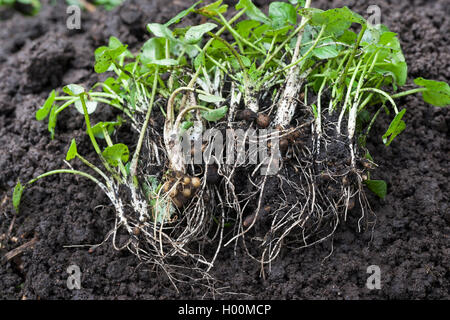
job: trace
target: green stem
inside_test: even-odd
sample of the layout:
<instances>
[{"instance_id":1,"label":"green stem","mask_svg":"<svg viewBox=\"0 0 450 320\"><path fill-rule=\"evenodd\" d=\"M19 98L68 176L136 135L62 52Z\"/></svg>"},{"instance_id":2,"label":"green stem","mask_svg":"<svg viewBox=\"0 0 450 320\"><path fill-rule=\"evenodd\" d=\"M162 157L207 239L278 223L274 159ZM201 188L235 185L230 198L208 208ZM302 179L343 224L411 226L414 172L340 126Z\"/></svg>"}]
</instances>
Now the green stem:
<instances>
[{"instance_id":1,"label":"green stem","mask_svg":"<svg viewBox=\"0 0 450 320\"><path fill-rule=\"evenodd\" d=\"M97 167L91 163L86 159L79 154L77 152L76 157L78 158L87 166L89 167L100 175L101 175L103 179L104 179L108 186L109 186L109 180L107 176Z\"/></svg>"},{"instance_id":2,"label":"green stem","mask_svg":"<svg viewBox=\"0 0 450 320\"><path fill-rule=\"evenodd\" d=\"M114 66L121 71L131 78L134 79L134 77L131 73L126 70L125 69L125 68L116 62L114 62Z\"/></svg>"},{"instance_id":3,"label":"green stem","mask_svg":"<svg viewBox=\"0 0 450 320\"><path fill-rule=\"evenodd\" d=\"M30 185L37 181L41 179L52 175L64 173L68 173L78 175L85 177L89 179L95 183L100 186L103 186L103 184L91 175L81 171L66 169L61 169L59 170L55 170L47 172L27 182L27 185Z\"/></svg>"},{"instance_id":4,"label":"green stem","mask_svg":"<svg viewBox=\"0 0 450 320\"><path fill-rule=\"evenodd\" d=\"M56 116L57 115L61 112L66 108L70 106L71 104L75 103L77 99L75 98L76 99L72 99L68 101L58 108L55 112Z\"/></svg>"},{"instance_id":5,"label":"green stem","mask_svg":"<svg viewBox=\"0 0 450 320\"><path fill-rule=\"evenodd\" d=\"M413 89L396 94L395 94L391 96L394 100L395 99L405 96L417 93L428 91L428 89L426 88L415 88L417 89Z\"/></svg>"},{"instance_id":6,"label":"green stem","mask_svg":"<svg viewBox=\"0 0 450 320\"><path fill-rule=\"evenodd\" d=\"M83 109L84 116L88 134L91 140L91 142L97 154L101 155L101 151L99 146L98 145L92 130L88 113L84 97L84 94L80 94L79 96Z\"/></svg>"},{"instance_id":7,"label":"green stem","mask_svg":"<svg viewBox=\"0 0 450 320\"><path fill-rule=\"evenodd\" d=\"M84 95L85 97L85 93L83 93L79 95L82 106L85 119L85 121L87 128L87 132L90 138L92 144L96 152L100 158L103 164L108 171L114 174L114 170L110 167L108 163L104 158L102 154L101 150L98 144L92 131L92 129L86 105Z\"/></svg>"},{"instance_id":8,"label":"green stem","mask_svg":"<svg viewBox=\"0 0 450 320\"><path fill-rule=\"evenodd\" d=\"M363 25L358 37L357 41L351 55L341 76L339 80L339 86L342 86L348 71L352 63L360 44L362 40L362 38L367 28L367 25Z\"/></svg>"},{"instance_id":9,"label":"green stem","mask_svg":"<svg viewBox=\"0 0 450 320\"><path fill-rule=\"evenodd\" d=\"M108 146L109 147L113 146L113 143L105 126L102 126L102 130L103 134Z\"/></svg>"},{"instance_id":10,"label":"green stem","mask_svg":"<svg viewBox=\"0 0 450 320\"><path fill-rule=\"evenodd\" d=\"M247 91L250 80L248 77L248 71L244 64L243 63L241 58L238 52L225 40L221 38L210 32L208 32L209 35L215 39L223 43L232 53L236 58L243 72L244 81L245 81L244 85Z\"/></svg>"},{"instance_id":11,"label":"green stem","mask_svg":"<svg viewBox=\"0 0 450 320\"><path fill-rule=\"evenodd\" d=\"M363 88L365 89L361 89L361 92L369 91L377 93L382 95L388 99L393 106L394 108L395 113L398 114L398 110L396 104L390 95L383 91L375 88Z\"/></svg>"},{"instance_id":12,"label":"green stem","mask_svg":"<svg viewBox=\"0 0 450 320\"><path fill-rule=\"evenodd\" d=\"M174 111L174 106L173 108L175 98L179 93L184 91L197 92L204 94L208 94L208 93L202 90L196 89L193 88L188 86L189 87L182 87L178 88L172 92L171 96L169 97L167 105L166 120L167 121L171 123L175 120ZM201 70L201 68L198 69Z\"/></svg>"},{"instance_id":13,"label":"green stem","mask_svg":"<svg viewBox=\"0 0 450 320\"><path fill-rule=\"evenodd\" d=\"M196 110L212 111L212 110L208 108L203 106L197 105L198 106L193 106L183 109L178 115L174 125L175 128L179 127L180 124L185 114L191 111Z\"/></svg>"},{"instance_id":14,"label":"green stem","mask_svg":"<svg viewBox=\"0 0 450 320\"><path fill-rule=\"evenodd\" d=\"M272 60L287 43L297 34L303 30L309 21L310 20L305 20L294 32L290 34L284 42L278 46L277 47L273 53L265 60L263 64L258 67L258 70L264 70L265 66Z\"/></svg>"},{"instance_id":15,"label":"green stem","mask_svg":"<svg viewBox=\"0 0 450 320\"><path fill-rule=\"evenodd\" d=\"M241 42L265 55L266 55L266 51L256 46L252 43L248 41L248 40L244 38L235 30L234 30L230 24L222 14L218 13L219 16L224 25L230 32L237 41L239 40ZM243 49L240 49L243 54L245 54L244 53ZM239 41L238 44L239 46Z\"/></svg>"},{"instance_id":16,"label":"green stem","mask_svg":"<svg viewBox=\"0 0 450 320\"><path fill-rule=\"evenodd\" d=\"M368 135L376 119L385 106L384 105L380 107L375 114L371 120L371 121L366 131L365 136L369 136Z\"/></svg>"},{"instance_id":17,"label":"green stem","mask_svg":"<svg viewBox=\"0 0 450 320\"><path fill-rule=\"evenodd\" d=\"M374 94L372 91L367 97L360 105L358 108L358 112L362 110L371 100ZM377 84L375 88L378 89L379 89L384 79L380 79Z\"/></svg>"},{"instance_id":18,"label":"green stem","mask_svg":"<svg viewBox=\"0 0 450 320\"><path fill-rule=\"evenodd\" d=\"M112 91L112 93L100 92L93 92L89 93L89 96L92 97L99 97L108 98L112 100L116 99L123 103L123 99L113 91L109 87L105 85L105 88Z\"/></svg>"},{"instance_id":19,"label":"green stem","mask_svg":"<svg viewBox=\"0 0 450 320\"><path fill-rule=\"evenodd\" d=\"M288 70L297 65L305 59L307 58L310 53L314 50L318 43L321 39L321 37L325 29L325 25L323 25L319 34L315 42L301 58L281 69L279 69L271 73L263 79L263 83L267 81L271 78L277 74L285 71Z\"/></svg>"}]
</instances>

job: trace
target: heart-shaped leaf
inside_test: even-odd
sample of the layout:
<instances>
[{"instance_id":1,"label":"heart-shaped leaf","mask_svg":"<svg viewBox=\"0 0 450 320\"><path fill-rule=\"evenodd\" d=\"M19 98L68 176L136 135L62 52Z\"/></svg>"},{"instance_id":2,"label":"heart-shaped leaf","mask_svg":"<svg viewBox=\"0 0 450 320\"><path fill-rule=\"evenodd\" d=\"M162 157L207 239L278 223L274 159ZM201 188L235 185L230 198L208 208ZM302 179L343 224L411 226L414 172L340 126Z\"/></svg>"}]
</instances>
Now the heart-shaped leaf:
<instances>
[{"instance_id":1,"label":"heart-shaped leaf","mask_svg":"<svg viewBox=\"0 0 450 320\"><path fill-rule=\"evenodd\" d=\"M128 161L129 157L129 150L127 146L123 144L116 144L114 145L106 148L102 153L103 157L106 159L109 164L115 167L119 166L120 161L121 163L125 163Z\"/></svg>"},{"instance_id":2,"label":"heart-shaped leaf","mask_svg":"<svg viewBox=\"0 0 450 320\"><path fill-rule=\"evenodd\" d=\"M64 87L63 88L63 92L71 96L77 96L80 94L85 92L85 90L82 86L75 84L70 84Z\"/></svg>"},{"instance_id":3,"label":"heart-shaped leaf","mask_svg":"<svg viewBox=\"0 0 450 320\"><path fill-rule=\"evenodd\" d=\"M450 88L448 83L439 81L427 80L421 77L414 80L415 84L427 88L428 90L422 93L424 101L431 104L435 106L442 107L450 105Z\"/></svg>"},{"instance_id":4,"label":"heart-shaped leaf","mask_svg":"<svg viewBox=\"0 0 450 320\"><path fill-rule=\"evenodd\" d=\"M339 51L336 45L332 43L328 44L328 46L326 42L319 43L319 47L315 48L312 52L313 55L320 59L329 59L337 57L339 55Z\"/></svg>"},{"instance_id":5,"label":"heart-shaped leaf","mask_svg":"<svg viewBox=\"0 0 450 320\"><path fill-rule=\"evenodd\" d=\"M272 21L273 27L277 29L287 25L295 25L297 22L297 13L293 5L283 2L271 2L269 8L269 17Z\"/></svg>"},{"instance_id":6,"label":"heart-shaped leaf","mask_svg":"<svg viewBox=\"0 0 450 320\"><path fill-rule=\"evenodd\" d=\"M255 6L251 0L240 0L236 6L235 7L237 10L244 9L246 14L250 19L258 21L267 24L271 24L271 20L258 8Z\"/></svg>"},{"instance_id":7,"label":"heart-shaped leaf","mask_svg":"<svg viewBox=\"0 0 450 320\"><path fill-rule=\"evenodd\" d=\"M142 48L142 54L141 52L140 58L141 62L145 65L149 65L153 63L155 61L164 59L165 55L164 43L164 39L152 38L145 42Z\"/></svg>"},{"instance_id":8,"label":"heart-shaped leaf","mask_svg":"<svg viewBox=\"0 0 450 320\"><path fill-rule=\"evenodd\" d=\"M218 15L219 13L222 14L226 12L228 8L228 5L222 5L223 0L218 0L218 1L203 7L198 10L200 14L205 15L211 17Z\"/></svg>"},{"instance_id":9,"label":"heart-shaped leaf","mask_svg":"<svg viewBox=\"0 0 450 320\"><path fill-rule=\"evenodd\" d=\"M217 25L213 23L206 23L201 25L195 26L189 28L185 35L184 42L190 44L194 44L200 41L205 33L209 32L217 27Z\"/></svg>"},{"instance_id":10,"label":"heart-shaped leaf","mask_svg":"<svg viewBox=\"0 0 450 320\"><path fill-rule=\"evenodd\" d=\"M358 14L352 11L347 7L343 7L341 8L337 8L324 11L316 8L300 9L299 12L302 15L310 18L310 24L320 26L325 24L325 32L339 34L350 28L353 23L357 23L363 25L367 24L364 18Z\"/></svg>"},{"instance_id":11,"label":"heart-shaped leaf","mask_svg":"<svg viewBox=\"0 0 450 320\"><path fill-rule=\"evenodd\" d=\"M175 39L172 32L167 26L157 23L150 23L148 24L147 25L147 30L152 33L157 37L160 38L164 38L172 40L176 40Z\"/></svg>"},{"instance_id":12,"label":"heart-shaped leaf","mask_svg":"<svg viewBox=\"0 0 450 320\"><path fill-rule=\"evenodd\" d=\"M112 122L100 122L91 128L93 133L96 138L102 139L106 138L104 136L103 128L105 128L110 136L114 131L116 127L120 126L122 123L122 119L118 116L118 121Z\"/></svg>"},{"instance_id":13,"label":"heart-shaped leaf","mask_svg":"<svg viewBox=\"0 0 450 320\"><path fill-rule=\"evenodd\" d=\"M94 54L95 56L95 61L94 70L98 73L102 73L108 71L112 63L124 53L128 50L126 45L122 45L118 39L114 37L110 39L110 47L102 46L96 49Z\"/></svg>"},{"instance_id":14,"label":"heart-shaped leaf","mask_svg":"<svg viewBox=\"0 0 450 320\"><path fill-rule=\"evenodd\" d=\"M86 107L88 114L92 114L96 110L98 103L97 101L85 100ZM76 109L79 113L84 114L84 112L81 100L77 100L74 105Z\"/></svg>"}]
</instances>

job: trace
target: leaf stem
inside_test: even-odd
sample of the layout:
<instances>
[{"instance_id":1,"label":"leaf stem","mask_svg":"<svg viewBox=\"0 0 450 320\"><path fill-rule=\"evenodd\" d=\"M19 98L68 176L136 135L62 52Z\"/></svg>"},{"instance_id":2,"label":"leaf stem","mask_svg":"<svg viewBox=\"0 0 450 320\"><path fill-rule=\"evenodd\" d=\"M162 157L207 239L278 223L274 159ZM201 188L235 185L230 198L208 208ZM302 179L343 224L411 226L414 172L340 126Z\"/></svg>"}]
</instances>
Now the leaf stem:
<instances>
[{"instance_id":1,"label":"leaf stem","mask_svg":"<svg viewBox=\"0 0 450 320\"><path fill-rule=\"evenodd\" d=\"M398 98L413 94L428 91L428 89L426 88L415 88L417 89L412 89L407 91L401 92L393 95L390 97L394 99Z\"/></svg>"},{"instance_id":2,"label":"leaf stem","mask_svg":"<svg viewBox=\"0 0 450 320\"><path fill-rule=\"evenodd\" d=\"M97 153L106 169L113 174L115 174L111 167L110 167L108 163L104 158L102 154L101 150L98 144L92 131L92 128L90 122L89 116L86 105L85 101L84 96L87 93L82 93L79 95L83 110L84 116L87 129L87 132L90 138L92 144L96 152Z\"/></svg>"},{"instance_id":3,"label":"leaf stem","mask_svg":"<svg viewBox=\"0 0 450 320\"><path fill-rule=\"evenodd\" d=\"M395 102L391 96L385 92L379 89L373 88L363 88L365 89L361 89L361 92L369 91L377 93L382 95L388 99L393 106L395 113L398 114L398 110Z\"/></svg>"},{"instance_id":4,"label":"leaf stem","mask_svg":"<svg viewBox=\"0 0 450 320\"><path fill-rule=\"evenodd\" d=\"M87 166L89 167L103 177L103 178L106 182L109 187L109 180L108 178L100 169L83 157L78 153L76 155L77 159L78 158Z\"/></svg>"},{"instance_id":5,"label":"leaf stem","mask_svg":"<svg viewBox=\"0 0 450 320\"><path fill-rule=\"evenodd\" d=\"M82 176L87 178L103 188L104 185L98 180L91 175L87 173L80 171L69 169L58 169L60 170L55 170L47 172L27 182L27 185L30 185L35 182L43 178L53 175L63 173L68 173Z\"/></svg>"},{"instance_id":6,"label":"leaf stem","mask_svg":"<svg viewBox=\"0 0 450 320\"><path fill-rule=\"evenodd\" d=\"M358 37L357 41L352 51L351 55L339 80L339 86L342 86L348 71L352 63L360 44L362 40L362 38L367 28L367 24L363 25Z\"/></svg>"}]
</instances>

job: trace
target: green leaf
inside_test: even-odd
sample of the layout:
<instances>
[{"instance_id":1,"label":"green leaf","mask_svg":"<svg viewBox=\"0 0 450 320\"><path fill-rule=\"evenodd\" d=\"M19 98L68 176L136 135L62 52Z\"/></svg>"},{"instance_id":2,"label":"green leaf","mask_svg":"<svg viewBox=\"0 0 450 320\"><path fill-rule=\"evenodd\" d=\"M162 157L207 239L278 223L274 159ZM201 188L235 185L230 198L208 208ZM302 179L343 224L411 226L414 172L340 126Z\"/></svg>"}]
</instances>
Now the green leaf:
<instances>
[{"instance_id":1,"label":"green leaf","mask_svg":"<svg viewBox=\"0 0 450 320\"><path fill-rule=\"evenodd\" d=\"M221 0L220 0L208 5L203 7L198 10L199 13L206 16L211 17L218 15L219 13L222 14L226 12L228 8L228 5L221 5L223 1Z\"/></svg>"},{"instance_id":2,"label":"green leaf","mask_svg":"<svg viewBox=\"0 0 450 320\"><path fill-rule=\"evenodd\" d=\"M190 13L195 11L195 7L203 1L199 1L197 2L189 8L185 10L182 11L174 17L164 24L164 26L168 27L173 24L179 23L181 19L188 15Z\"/></svg>"},{"instance_id":3,"label":"green leaf","mask_svg":"<svg viewBox=\"0 0 450 320\"><path fill-rule=\"evenodd\" d=\"M357 23L363 25L367 24L364 18L358 14L352 11L347 7L343 7L341 8L337 8L324 11L316 8L300 9L299 12L302 15L311 18L310 24L318 26L325 25L326 27L325 32L337 34L341 33L350 28L353 23Z\"/></svg>"},{"instance_id":4,"label":"green leaf","mask_svg":"<svg viewBox=\"0 0 450 320\"><path fill-rule=\"evenodd\" d=\"M46 118L50 111L54 101L55 101L56 94L55 90L52 90L45 102L43 106L36 112L36 118L39 122L40 121Z\"/></svg>"},{"instance_id":5,"label":"green leaf","mask_svg":"<svg viewBox=\"0 0 450 320\"><path fill-rule=\"evenodd\" d=\"M112 122L100 122L91 128L93 133L95 137L101 139L105 139L103 129L105 127L109 135L112 135L116 127L120 126L122 123L122 119L118 116L118 121Z\"/></svg>"},{"instance_id":6,"label":"green leaf","mask_svg":"<svg viewBox=\"0 0 450 320\"><path fill-rule=\"evenodd\" d=\"M103 73L107 71L110 67L112 63L112 61L108 54L104 52L108 49L101 50L103 47L96 49L95 53L95 57L96 63L95 61L94 69L96 73Z\"/></svg>"},{"instance_id":7,"label":"green leaf","mask_svg":"<svg viewBox=\"0 0 450 320\"><path fill-rule=\"evenodd\" d=\"M390 62L386 63L380 63L375 67L375 71L384 75L390 75L393 77L395 86L396 85L402 86L406 83L407 77L407 63L405 62Z\"/></svg>"},{"instance_id":8,"label":"green leaf","mask_svg":"<svg viewBox=\"0 0 450 320\"><path fill-rule=\"evenodd\" d=\"M271 24L271 20L258 8L253 4L251 0L240 0L238 4L235 6L236 10L244 9L246 14L250 19L258 21L267 24Z\"/></svg>"},{"instance_id":9,"label":"green leaf","mask_svg":"<svg viewBox=\"0 0 450 320\"><path fill-rule=\"evenodd\" d=\"M414 84L427 88L428 90L422 93L423 99L426 102L435 106L442 107L450 105L450 88L448 83L439 81L429 80L419 77L414 80Z\"/></svg>"},{"instance_id":10,"label":"green leaf","mask_svg":"<svg viewBox=\"0 0 450 320\"><path fill-rule=\"evenodd\" d=\"M92 114L96 110L98 103L97 101L88 100L85 98L84 98L88 114ZM76 109L79 113L84 114L84 112L81 100L77 100L74 104Z\"/></svg>"},{"instance_id":11,"label":"green leaf","mask_svg":"<svg viewBox=\"0 0 450 320\"><path fill-rule=\"evenodd\" d=\"M71 96L77 96L82 93L86 91L85 90L82 86L75 84L70 84L63 87L63 92Z\"/></svg>"},{"instance_id":12,"label":"green leaf","mask_svg":"<svg viewBox=\"0 0 450 320\"><path fill-rule=\"evenodd\" d=\"M113 36L110 36L108 46L110 50L110 54L113 59L119 58L120 56L125 55L126 57L133 58L133 55L127 49L126 51L127 46L123 45L121 41L117 38Z\"/></svg>"},{"instance_id":13,"label":"green leaf","mask_svg":"<svg viewBox=\"0 0 450 320\"><path fill-rule=\"evenodd\" d=\"M154 61L161 60L165 58L164 40L162 39L152 38L145 42L142 48L142 52L140 56L140 58L141 62L145 65L149 65L153 63Z\"/></svg>"},{"instance_id":14,"label":"green leaf","mask_svg":"<svg viewBox=\"0 0 450 320\"><path fill-rule=\"evenodd\" d=\"M103 157L106 159L109 164L115 167L119 166L120 161L121 163L125 163L128 161L129 157L129 150L127 146L123 144L116 144L114 145L106 148L102 153Z\"/></svg>"},{"instance_id":15,"label":"green leaf","mask_svg":"<svg viewBox=\"0 0 450 320\"><path fill-rule=\"evenodd\" d=\"M108 86L113 92L118 93L120 92L120 84L115 78L111 77L108 77L104 82L104 84ZM103 91L109 93L109 90L103 86Z\"/></svg>"},{"instance_id":16,"label":"green leaf","mask_svg":"<svg viewBox=\"0 0 450 320\"><path fill-rule=\"evenodd\" d=\"M238 33L244 38L249 38L249 36L253 29L259 26L260 26L260 22L253 20L244 20L237 23L235 28Z\"/></svg>"},{"instance_id":17,"label":"green leaf","mask_svg":"<svg viewBox=\"0 0 450 320\"><path fill-rule=\"evenodd\" d=\"M127 46L122 44L117 38L111 37L110 40L109 47L103 46L96 49L94 53L96 61L94 67L95 72L102 73L108 71L112 63L124 53L127 51Z\"/></svg>"},{"instance_id":18,"label":"green leaf","mask_svg":"<svg viewBox=\"0 0 450 320\"><path fill-rule=\"evenodd\" d=\"M217 25L213 23L206 23L201 25L195 26L189 28L185 35L184 42L188 43L189 44L194 44L200 41L205 33L206 33L212 30L217 27Z\"/></svg>"},{"instance_id":19,"label":"green leaf","mask_svg":"<svg viewBox=\"0 0 450 320\"><path fill-rule=\"evenodd\" d=\"M171 30L166 26L161 24L155 23L149 23L151 24L147 24L147 30L152 33L157 37L160 38L164 38L172 40L176 40L175 39Z\"/></svg>"},{"instance_id":20,"label":"green leaf","mask_svg":"<svg viewBox=\"0 0 450 320\"><path fill-rule=\"evenodd\" d=\"M201 100L210 103L218 103L226 101L227 100L223 98L218 96L213 95L209 95L199 94L198 97Z\"/></svg>"},{"instance_id":21,"label":"green leaf","mask_svg":"<svg viewBox=\"0 0 450 320\"><path fill-rule=\"evenodd\" d=\"M348 30L344 30L343 34L339 37L338 36L338 41L351 45L354 45L357 39L357 35L355 32Z\"/></svg>"},{"instance_id":22,"label":"green leaf","mask_svg":"<svg viewBox=\"0 0 450 320\"><path fill-rule=\"evenodd\" d=\"M25 187L21 185L20 180L18 180L13 192L13 205L17 213L19 213L19 207L22 195L25 188Z\"/></svg>"},{"instance_id":23,"label":"green leaf","mask_svg":"<svg viewBox=\"0 0 450 320\"><path fill-rule=\"evenodd\" d=\"M238 57L232 56L231 60L231 64L234 69L241 70L242 68L237 58ZM243 65L247 68L251 67L251 62L249 58L245 56L239 55L240 58Z\"/></svg>"},{"instance_id":24,"label":"green leaf","mask_svg":"<svg viewBox=\"0 0 450 320\"><path fill-rule=\"evenodd\" d=\"M406 127L406 125L402 118L406 111L406 109L403 109L398 113L392 121L388 129L384 135L382 136L383 142L386 146L389 146L390 144L396 136L400 134ZM389 140L388 139L387 141L388 137L390 137Z\"/></svg>"},{"instance_id":25,"label":"green leaf","mask_svg":"<svg viewBox=\"0 0 450 320\"><path fill-rule=\"evenodd\" d=\"M366 180L364 182L370 190L382 199L384 199L387 193L387 185L385 181L383 180Z\"/></svg>"},{"instance_id":26,"label":"green leaf","mask_svg":"<svg viewBox=\"0 0 450 320\"><path fill-rule=\"evenodd\" d=\"M66 155L66 160L69 161L75 158L78 153L75 139L72 139L71 144L68 151Z\"/></svg>"},{"instance_id":27,"label":"green leaf","mask_svg":"<svg viewBox=\"0 0 450 320\"><path fill-rule=\"evenodd\" d=\"M321 47L317 48L315 48L312 52L313 55L320 59L328 59L337 57L339 54L339 50L338 50L336 45L334 44L324 45L327 43L320 43Z\"/></svg>"},{"instance_id":28,"label":"green leaf","mask_svg":"<svg viewBox=\"0 0 450 320\"><path fill-rule=\"evenodd\" d=\"M229 108L225 106L223 107L209 111L203 112L202 114L203 118L204 118L208 121L214 122L219 120L223 118L227 113L228 109Z\"/></svg>"},{"instance_id":29,"label":"green leaf","mask_svg":"<svg viewBox=\"0 0 450 320\"><path fill-rule=\"evenodd\" d=\"M269 8L269 17L272 21L273 27L278 30L279 28L289 24L294 25L297 23L297 14L294 6L288 3L282 2L271 2Z\"/></svg>"}]
</instances>

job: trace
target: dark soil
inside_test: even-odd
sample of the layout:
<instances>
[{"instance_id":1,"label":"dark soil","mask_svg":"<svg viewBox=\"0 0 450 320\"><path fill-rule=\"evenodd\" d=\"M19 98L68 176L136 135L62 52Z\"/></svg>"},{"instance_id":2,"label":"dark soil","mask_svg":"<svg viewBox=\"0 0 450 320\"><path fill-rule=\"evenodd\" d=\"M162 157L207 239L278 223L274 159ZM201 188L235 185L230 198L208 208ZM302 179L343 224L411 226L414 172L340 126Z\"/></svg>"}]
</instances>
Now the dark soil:
<instances>
[{"instance_id":1,"label":"dark soil","mask_svg":"<svg viewBox=\"0 0 450 320\"><path fill-rule=\"evenodd\" d=\"M44 5L39 16L28 18L8 11L0 13L0 37L0 256L37 236L37 244L9 262L0 261L0 299L126 299L203 298L204 289L180 285L178 294L164 276L151 272L127 251L116 252L108 242L91 252L88 246L102 242L114 223L114 215L101 191L88 181L66 176L55 176L41 181L25 192L20 213L12 224L14 215L11 203L12 190L18 178L25 181L46 171L63 167L66 149L75 133L81 151L90 152L89 143L82 128L82 117L69 117L70 112L63 114L59 121L56 138L51 141L45 123L34 120L34 111L44 101L50 90L71 83L79 83L89 86L100 80L92 69L94 48L106 43L109 36L114 35L135 50L148 36L144 25L149 22L164 22L194 1L133 0L110 12L82 13L82 30L69 31L66 27L66 8L63 2L54 6ZM332 239L316 246L298 251L285 249L265 279L261 278L259 265L243 255L234 256L232 247L223 249L213 273L220 282L217 287L228 287L223 291L246 294L239 297L262 299L425 299L448 299L450 284L450 248L448 238L450 233L449 180L448 162L450 158L449 127L450 117L448 109L428 106L418 97L406 97L399 103L408 109L406 116L407 128L389 148L384 147L380 137L387 126L388 118L380 119L368 146L379 166L373 177L388 181L388 194L384 202L370 195L370 202L378 220L374 229L359 233L356 226L357 214L339 227ZM428 1L394 1L372 0L368 1L313 1L314 5L325 9L345 5L365 16L368 5L377 4L381 8L382 22L399 35L409 67L409 78L422 77L450 82L449 18L450 8L446 0ZM80 266L82 273L82 289L70 291L66 286L67 268L73 264ZM380 265L382 289L369 291L365 285L369 265ZM217 298L234 298L238 296L226 293ZM114 116L110 111L103 111L102 116ZM269 1L257 1L263 8Z\"/></svg>"}]
</instances>

